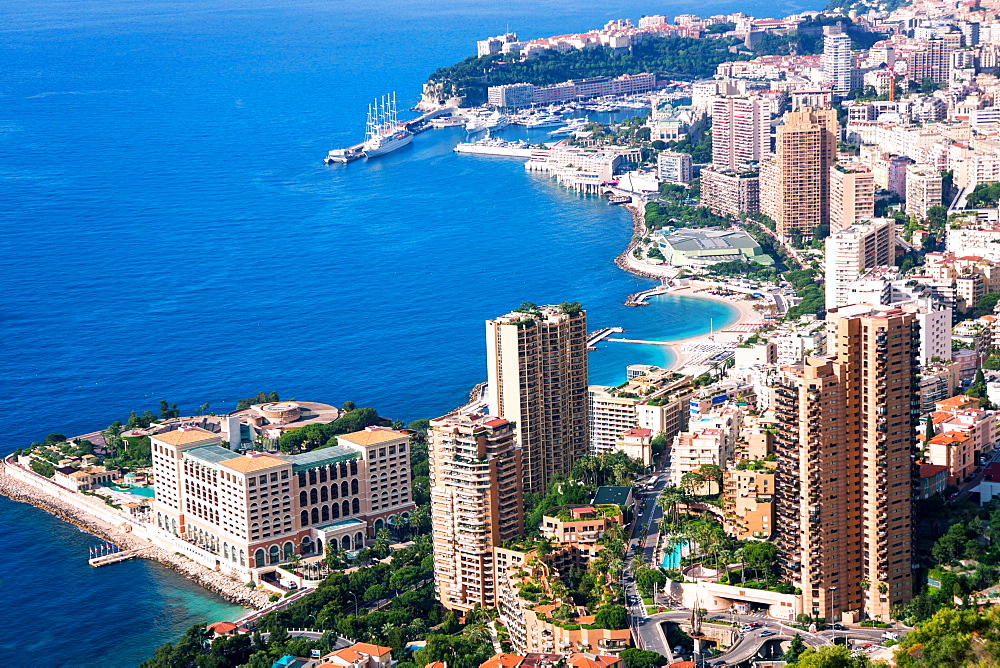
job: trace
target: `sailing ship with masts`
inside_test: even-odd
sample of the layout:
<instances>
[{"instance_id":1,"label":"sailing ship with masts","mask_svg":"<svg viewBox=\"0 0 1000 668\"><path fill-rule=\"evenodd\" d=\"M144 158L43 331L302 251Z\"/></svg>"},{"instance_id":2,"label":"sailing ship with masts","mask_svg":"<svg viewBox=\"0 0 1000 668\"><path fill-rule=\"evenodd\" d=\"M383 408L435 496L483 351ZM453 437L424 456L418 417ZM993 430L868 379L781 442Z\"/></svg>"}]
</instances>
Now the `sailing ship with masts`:
<instances>
[{"instance_id":1,"label":"sailing ship with masts","mask_svg":"<svg viewBox=\"0 0 1000 668\"><path fill-rule=\"evenodd\" d=\"M408 130L406 125L399 122L397 116L396 97L394 93L375 100L369 107L366 128L366 138L361 150L367 158L377 157L399 149L408 144L412 141L413 134Z\"/></svg>"}]
</instances>

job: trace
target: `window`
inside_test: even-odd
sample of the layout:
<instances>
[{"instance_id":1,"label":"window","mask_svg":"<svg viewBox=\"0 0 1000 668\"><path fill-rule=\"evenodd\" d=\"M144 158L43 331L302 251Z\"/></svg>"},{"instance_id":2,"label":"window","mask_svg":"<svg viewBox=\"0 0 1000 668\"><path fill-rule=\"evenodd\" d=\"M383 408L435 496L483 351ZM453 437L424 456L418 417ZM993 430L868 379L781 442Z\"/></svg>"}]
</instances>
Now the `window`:
<instances>
[{"instance_id":1,"label":"window","mask_svg":"<svg viewBox=\"0 0 1000 668\"><path fill-rule=\"evenodd\" d=\"M357 479L353 479L351 482L351 493L355 495L359 493L359 483Z\"/></svg>"},{"instance_id":2,"label":"window","mask_svg":"<svg viewBox=\"0 0 1000 668\"><path fill-rule=\"evenodd\" d=\"M320 489L320 501L325 502L329 500L328 490L325 486Z\"/></svg>"}]
</instances>

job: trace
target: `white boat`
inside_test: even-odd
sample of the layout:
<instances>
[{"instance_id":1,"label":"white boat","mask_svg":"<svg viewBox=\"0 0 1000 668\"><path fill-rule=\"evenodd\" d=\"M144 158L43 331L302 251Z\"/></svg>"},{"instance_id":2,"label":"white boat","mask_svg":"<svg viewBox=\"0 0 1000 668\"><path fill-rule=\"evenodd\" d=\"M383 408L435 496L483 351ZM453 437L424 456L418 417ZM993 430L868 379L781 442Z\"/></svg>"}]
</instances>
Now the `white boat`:
<instances>
[{"instance_id":1,"label":"white boat","mask_svg":"<svg viewBox=\"0 0 1000 668\"><path fill-rule=\"evenodd\" d=\"M551 127L555 127L563 125L565 121L557 116L550 114L539 114L526 119L525 118L524 124L527 128L532 129Z\"/></svg>"},{"instance_id":2,"label":"white boat","mask_svg":"<svg viewBox=\"0 0 1000 668\"><path fill-rule=\"evenodd\" d=\"M565 126L549 132L548 136L555 136L572 134L585 128L590 122L589 118L585 117L583 118L579 118L571 119Z\"/></svg>"},{"instance_id":3,"label":"white boat","mask_svg":"<svg viewBox=\"0 0 1000 668\"><path fill-rule=\"evenodd\" d=\"M399 149L408 144L412 141L413 135L404 124L398 122L395 93L374 101L369 107L366 129L366 139L361 149L366 158L370 158L384 155Z\"/></svg>"},{"instance_id":4,"label":"white boat","mask_svg":"<svg viewBox=\"0 0 1000 668\"><path fill-rule=\"evenodd\" d=\"M498 111L495 111L488 115L480 115L471 117L466 124L465 128L468 133L476 133L486 130L501 129L508 126L510 122L507 116L502 114Z\"/></svg>"}]
</instances>

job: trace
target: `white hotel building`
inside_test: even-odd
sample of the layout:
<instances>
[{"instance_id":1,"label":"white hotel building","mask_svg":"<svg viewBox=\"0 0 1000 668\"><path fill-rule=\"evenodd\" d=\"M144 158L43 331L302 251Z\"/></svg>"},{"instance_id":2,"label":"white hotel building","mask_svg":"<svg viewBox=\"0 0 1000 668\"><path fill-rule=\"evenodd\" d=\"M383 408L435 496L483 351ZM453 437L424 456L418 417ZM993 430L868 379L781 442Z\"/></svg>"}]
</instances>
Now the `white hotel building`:
<instances>
[{"instance_id":1,"label":"white hotel building","mask_svg":"<svg viewBox=\"0 0 1000 668\"><path fill-rule=\"evenodd\" d=\"M220 436L198 428L181 429L151 436L151 442L156 495L152 507L152 521L158 529L181 540L173 541L201 563L214 559L217 570L246 578L255 576L294 555L323 554L326 544L345 550L359 550L376 532L406 518L415 507L411 494L408 435L385 428L373 427L337 437L339 445L294 455L249 452L242 456L222 446Z\"/></svg>"}]
</instances>

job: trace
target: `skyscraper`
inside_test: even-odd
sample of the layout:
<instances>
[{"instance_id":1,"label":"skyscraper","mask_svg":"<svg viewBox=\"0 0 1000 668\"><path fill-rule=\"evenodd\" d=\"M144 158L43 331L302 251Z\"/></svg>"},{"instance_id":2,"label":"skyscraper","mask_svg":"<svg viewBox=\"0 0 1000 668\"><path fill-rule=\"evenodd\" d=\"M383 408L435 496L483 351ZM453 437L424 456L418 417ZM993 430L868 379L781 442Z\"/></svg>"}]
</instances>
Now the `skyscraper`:
<instances>
[{"instance_id":1,"label":"skyscraper","mask_svg":"<svg viewBox=\"0 0 1000 668\"><path fill-rule=\"evenodd\" d=\"M881 266L890 266L894 265L896 240L895 223L894 219L878 218L840 230L830 235L825 241L825 305L827 309L847 305L848 285L853 281L866 269Z\"/></svg>"},{"instance_id":2,"label":"skyscraper","mask_svg":"<svg viewBox=\"0 0 1000 668\"><path fill-rule=\"evenodd\" d=\"M770 150L770 103L762 98L748 97L716 97L712 104L712 162L718 168L735 168L760 161Z\"/></svg>"},{"instance_id":3,"label":"skyscraper","mask_svg":"<svg viewBox=\"0 0 1000 668\"><path fill-rule=\"evenodd\" d=\"M852 64L851 41L850 36L844 33L825 35L822 64L825 82L831 85L835 96L842 98L847 96L850 92L852 87Z\"/></svg>"},{"instance_id":4,"label":"skyscraper","mask_svg":"<svg viewBox=\"0 0 1000 668\"><path fill-rule=\"evenodd\" d=\"M835 358L817 359L782 369L775 390L775 408L779 429L775 444L779 460L776 509L780 556L789 578L803 589L803 611L833 621L845 612L859 610L871 618L889 619L892 607L906 603L911 595L912 476L911 462L919 401L917 394L919 337L915 315L896 309L884 308L836 320Z\"/></svg>"},{"instance_id":5,"label":"skyscraper","mask_svg":"<svg viewBox=\"0 0 1000 668\"><path fill-rule=\"evenodd\" d=\"M830 167L830 232L833 233L852 225L874 217L874 176L869 168L858 165L847 165L839 163Z\"/></svg>"},{"instance_id":6,"label":"skyscraper","mask_svg":"<svg viewBox=\"0 0 1000 668\"><path fill-rule=\"evenodd\" d=\"M490 413L515 423L517 440L523 451L524 488L526 492L543 492L554 475L569 473L576 459L588 453L588 383L586 313L577 303L540 307L529 305L486 323Z\"/></svg>"},{"instance_id":7,"label":"skyscraper","mask_svg":"<svg viewBox=\"0 0 1000 668\"><path fill-rule=\"evenodd\" d=\"M786 113L783 124L777 128L775 153L760 163L760 210L777 223L776 232L783 237L790 237L795 231L805 236L811 235L818 226L828 224L830 211L829 170L835 156L837 121L835 110L817 110L806 107L798 111Z\"/></svg>"},{"instance_id":8,"label":"skyscraper","mask_svg":"<svg viewBox=\"0 0 1000 668\"><path fill-rule=\"evenodd\" d=\"M456 412L431 421L429 433L429 453L431 513L435 582L438 597L445 608L466 611L477 605L491 607L496 604L495 596L492 548L524 533L521 452L515 445L513 425L506 420L478 414L466 415Z\"/></svg>"}]
</instances>

